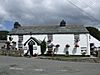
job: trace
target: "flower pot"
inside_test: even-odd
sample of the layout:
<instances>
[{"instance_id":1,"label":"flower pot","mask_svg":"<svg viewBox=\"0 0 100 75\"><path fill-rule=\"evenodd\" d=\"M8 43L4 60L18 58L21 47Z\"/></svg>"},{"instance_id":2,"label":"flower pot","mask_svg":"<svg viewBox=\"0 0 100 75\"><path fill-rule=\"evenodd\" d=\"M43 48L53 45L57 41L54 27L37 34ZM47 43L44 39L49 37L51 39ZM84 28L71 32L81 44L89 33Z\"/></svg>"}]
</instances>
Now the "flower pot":
<instances>
[{"instance_id":1,"label":"flower pot","mask_svg":"<svg viewBox=\"0 0 100 75\"><path fill-rule=\"evenodd\" d=\"M67 44L66 47L67 48L71 46Z\"/></svg>"},{"instance_id":2,"label":"flower pot","mask_svg":"<svg viewBox=\"0 0 100 75\"><path fill-rule=\"evenodd\" d=\"M77 45L76 43L75 47L79 47L78 43Z\"/></svg>"},{"instance_id":3,"label":"flower pot","mask_svg":"<svg viewBox=\"0 0 100 75\"><path fill-rule=\"evenodd\" d=\"M57 43L56 47L60 47L59 43L58 45Z\"/></svg>"}]
</instances>

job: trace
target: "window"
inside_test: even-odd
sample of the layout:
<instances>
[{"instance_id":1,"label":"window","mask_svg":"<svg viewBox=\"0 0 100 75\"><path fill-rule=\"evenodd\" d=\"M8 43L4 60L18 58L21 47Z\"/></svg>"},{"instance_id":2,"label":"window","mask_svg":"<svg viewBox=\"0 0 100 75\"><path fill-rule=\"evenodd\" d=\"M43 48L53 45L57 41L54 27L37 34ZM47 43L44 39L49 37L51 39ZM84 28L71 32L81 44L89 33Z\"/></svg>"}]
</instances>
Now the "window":
<instances>
[{"instance_id":1,"label":"window","mask_svg":"<svg viewBox=\"0 0 100 75\"><path fill-rule=\"evenodd\" d=\"M20 42L18 45L18 48L22 48L23 46Z\"/></svg>"},{"instance_id":2,"label":"window","mask_svg":"<svg viewBox=\"0 0 100 75\"><path fill-rule=\"evenodd\" d=\"M27 50L27 47L24 47L24 50Z\"/></svg>"},{"instance_id":3,"label":"window","mask_svg":"<svg viewBox=\"0 0 100 75\"><path fill-rule=\"evenodd\" d=\"M23 46L22 43L23 39L23 35L19 35L18 38L19 36L18 47L20 50Z\"/></svg>"},{"instance_id":4,"label":"window","mask_svg":"<svg viewBox=\"0 0 100 75\"><path fill-rule=\"evenodd\" d=\"M53 41L53 35L52 34L48 34L48 41Z\"/></svg>"},{"instance_id":5,"label":"window","mask_svg":"<svg viewBox=\"0 0 100 75\"><path fill-rule=\"evenodd\" d=\"M23 41L23 35L19 35L18 38L19 36L19 41Z\"/></svg>"},{"instance_id":6,"label":"window","mask_svg":"<svg viewBox=\"0 0 100 75\"><path fill-rule=\"evenodd\" d=\"M34 45L33 50L37 50L37 47L35 46Z\"/></svg>"},{"instance_id":7,"label":"window","mask_svg":"<svg viewBox=\"0 0 100 75\"><path fill-rule=\"evenodd\" d=\"M79 34L75 34L74 36L74 40L75 44L79 42L80 38L79 39Z\"/></svg>"},{"instance_id":8,"label":"window","mask_svg":"<svg viewBox=\"0 0 100 75\"><path fill-rule=\"evenodd\" d=\"M30 40L28 44L29 45L35 45L35 42L32 40Z\"/></svg>"}]
</instances>

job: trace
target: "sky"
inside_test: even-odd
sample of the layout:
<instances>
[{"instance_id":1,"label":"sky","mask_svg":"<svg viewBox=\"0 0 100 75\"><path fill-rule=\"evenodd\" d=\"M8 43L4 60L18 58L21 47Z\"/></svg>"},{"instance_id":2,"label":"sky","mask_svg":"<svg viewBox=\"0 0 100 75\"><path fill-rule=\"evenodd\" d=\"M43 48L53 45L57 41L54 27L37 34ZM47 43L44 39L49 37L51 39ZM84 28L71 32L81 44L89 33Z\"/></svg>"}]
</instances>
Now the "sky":
<instances>
[{"instance_id":1,"label":"sky","mask_svg":"<svg viewBox=\"0 0 100 75\"><path fill-rule=\"evenodd\" d=\"M100 0L0 0L0 30L11 30L13 27L14 22L18 22L22 25L57 25L61 22L60 21L64 19L65 20L67 24L73 24L86 25L86 26L90 25L95 26L99 26L100 24Z\"/></svg>"}]
</instances>

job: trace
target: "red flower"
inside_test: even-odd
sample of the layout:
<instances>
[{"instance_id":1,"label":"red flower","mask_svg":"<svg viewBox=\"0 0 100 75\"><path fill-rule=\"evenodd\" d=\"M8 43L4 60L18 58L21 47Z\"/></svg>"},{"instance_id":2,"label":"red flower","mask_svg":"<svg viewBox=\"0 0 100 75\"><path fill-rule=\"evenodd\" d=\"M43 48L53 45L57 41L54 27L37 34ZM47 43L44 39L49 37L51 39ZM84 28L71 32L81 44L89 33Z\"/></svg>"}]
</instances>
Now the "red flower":
<instances>
[{"instance_id":1,"label":"red flower","mask_svg":"<svg viewBox=\"0 0 100 75\"><path fill-rule=\"evenodd\" d=\"M76 43L75 47L79 47L78 43L77 45Z\"/></svg>"}]
</instances>

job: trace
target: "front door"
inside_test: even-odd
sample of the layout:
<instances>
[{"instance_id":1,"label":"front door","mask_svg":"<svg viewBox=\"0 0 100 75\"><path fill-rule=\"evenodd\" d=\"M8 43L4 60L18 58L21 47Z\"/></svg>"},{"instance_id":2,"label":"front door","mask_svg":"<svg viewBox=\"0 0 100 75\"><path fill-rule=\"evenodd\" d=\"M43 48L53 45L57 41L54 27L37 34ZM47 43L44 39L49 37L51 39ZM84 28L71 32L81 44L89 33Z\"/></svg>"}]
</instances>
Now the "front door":
<instances>
[{"instance_id":1,"label":"front door","mask_svg":"<svg viewBox=\"0 0 100 75\"><path fill-rule=\"evenodd\" d=\"M30 55L33 56L33 45L28 45L29 47Z\"/></svg>"},{"instance_id":2,"label":"front door","mask_svg":"<svg viewBox=\"0 0 100 75\"><path fill-rule=\"evenodd\" d=\"M32 55L33 57L33 45L35 45L35 42L32 40L30 40L28 44L29 49L31 57Z\"/></svg>"}]
</instances>

